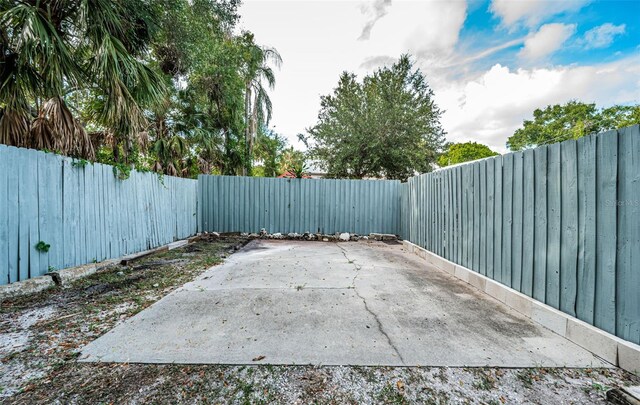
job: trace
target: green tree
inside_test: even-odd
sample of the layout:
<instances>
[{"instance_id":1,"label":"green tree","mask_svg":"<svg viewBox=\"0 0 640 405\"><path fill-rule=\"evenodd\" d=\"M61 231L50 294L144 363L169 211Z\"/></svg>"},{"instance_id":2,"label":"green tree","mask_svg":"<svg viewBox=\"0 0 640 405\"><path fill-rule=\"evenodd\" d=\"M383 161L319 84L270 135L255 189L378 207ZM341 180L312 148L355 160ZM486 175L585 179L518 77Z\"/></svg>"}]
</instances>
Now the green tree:
<instances>
[{"instance_id":1,"label":"green tree","mask_svg":"<svg viewBox=\"0 0 640 405\"><path fill-rule=\"evenodd\" d=\"M533 114L533 120L524 120L522 128L517 129L513 135L508 138L507 145L511 150L516 151L538 146L582 137L586 135L640 123L640 105L632 106L615 106L604 109L598 109L595 104L588 104L576 101L571 101L562 105L550 105L543 109L536 109Z\"/></svg>"},{"instance_id":2,"label":"green tree","mask_svg":"<svg viewBox=\"0 0 640 405\"><path fill-rule=\"evenodd\" d=\"M94 150L84 126L72 112L67 103L75 97L90 96L90 101L85 103L88 118L105 131L118 147L113 152L117 159L121 149L126 154L143 141L146 122L143 109L163 98L164 86L161 77L141 60L145 55L154 32L155 9L146 2L138 0L76 0L6 1L0 3L0 136L0 143L58 151L65 154L88 158L94 158Z\"/></svg>"},{"instance_id":3,"label":"green tree","mask_svg":"<svg viewBox=\"0 0 640 405\"><path fill-rule=\"evenodd\" d=\"M441 112L433 100L433 93L422 73L414 67L408 55L402 55L398 62L389 67L379 69L359 82L354 74L345 72L341 76L333 94L321 97L321 108L316 125L307 130L309 135L303 138L310 148L310 156L317 160L329 177L353 178L378 177L393 179L405 179L417 172L431 171L443 142L444 134L439 121Z\"/></svg>"},{"instance_id":4,"label":"green tree","mask_svg":"<svg viewBox=\"0 0 640 405\"><path fill-rule=\"evenodd\" d=\"M259 172L257 169L252 175L259 175L263 177L276 177L281 174L280 163L284 151L287 145L286 139L272 131L260 131L260 133L257 140L255 157L262 162Z\"/></svg>"},{"instance_id":5,"label":"green tree","mask_svg":"<svg viewBox=\"0 0 640 405\"><path fill-rule=\"evenodd\" d=\"M474 142L467 142L465 143L450 143L443 154L440 155L438 159L438 165L442 167L477 160L497 155L499 154L492 150L486 145Z\"/></svg>"},{"instance_id":6,"label":"green tree","mask_svg":"<svg viewBox=\"0 0 640 405\"><path fill-rule=\"evenodd\" d=\"M278 68L282 62L281 55L274 49L255 45L253 33L245 32L239 37L243 58L242 74L245 84L244 95L245 143L246 151L244 175L250 175L253 162L253 152L254 144L258 135L258 128L268 125L272 115L272 104L264 84L272 89L275 85L275 73L269 64L273 63Z\"/></svg>"}]
</instances>

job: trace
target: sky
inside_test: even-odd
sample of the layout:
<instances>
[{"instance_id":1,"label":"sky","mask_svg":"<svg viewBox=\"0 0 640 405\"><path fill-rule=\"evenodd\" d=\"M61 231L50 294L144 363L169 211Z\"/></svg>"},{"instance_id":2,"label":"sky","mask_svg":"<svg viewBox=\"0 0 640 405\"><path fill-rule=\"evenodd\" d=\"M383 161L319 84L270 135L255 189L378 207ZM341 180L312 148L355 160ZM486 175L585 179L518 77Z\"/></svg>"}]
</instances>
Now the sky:
<instances>
[{"instance_id":1,"label":"sky","mask_svg":"<svg viewBox=\"0 0 640 405\"><path fill-rule=\"evenodd\" d=\"M570 0L559 1L539 0L524 1L516 0L375 0L371 1L299 0L245 0L240 9L240 27L254 32L258 43L277 49L284 61L276 77L276 87L271 92L274 116L269 126L287 138L294 147L304 148L296 137L317 122L321 95L331 94L342 71L354 72L361 77L383 66L393 64L403 52L410 54L434 91L436 103L444 112L441 118L448 142L474 141L484 143L500 153L506 152L506 140L527 119L531 119L534 109L575 99L605 107L617 104L640 104L640 0L608 1Z\"/></svg>"}]
</instances>

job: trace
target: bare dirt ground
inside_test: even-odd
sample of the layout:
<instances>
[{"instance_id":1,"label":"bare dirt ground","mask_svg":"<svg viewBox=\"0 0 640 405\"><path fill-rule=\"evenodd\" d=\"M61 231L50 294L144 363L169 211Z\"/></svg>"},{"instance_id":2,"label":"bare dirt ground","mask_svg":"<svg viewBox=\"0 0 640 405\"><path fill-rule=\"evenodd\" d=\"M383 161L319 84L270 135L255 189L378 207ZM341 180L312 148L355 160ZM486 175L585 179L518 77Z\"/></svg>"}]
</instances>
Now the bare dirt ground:
<instances>
[{"instance_id":1,"label":"bare dirt ground","mask_svg":"<svg viewBox=\"0 0 640 405\"><path fill-rule=\"evenodd\" d=\"M502 404L511 403L605 403L605 390L618 386L638 384L640 379L619 369L565 369L531 368L525 369L390 367L354 367L181 365L101 364L77 363L76 359L83 346L224 259L247 241L240 237L224 237L218 240L202 240L179 249L155 254L125 266L115 265L63 288L57 287L38 294L6 300L0 304L0 402L7 403L270 403L421 403L434 404L467 403Z\"/></svg>"}]
</instances>

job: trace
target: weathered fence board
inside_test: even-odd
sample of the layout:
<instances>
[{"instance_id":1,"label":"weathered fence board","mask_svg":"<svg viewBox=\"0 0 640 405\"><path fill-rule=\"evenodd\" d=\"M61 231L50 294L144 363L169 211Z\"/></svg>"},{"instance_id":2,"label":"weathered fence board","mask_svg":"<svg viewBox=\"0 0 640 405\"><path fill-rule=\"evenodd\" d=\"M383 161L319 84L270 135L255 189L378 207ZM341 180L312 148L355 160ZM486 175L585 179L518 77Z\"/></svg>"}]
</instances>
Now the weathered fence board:
<instances>
[{"instance_id":1,"label":"weathered fence board","mask_svg":"<svg viewBox=\"0 0 640 405\"><path fill-rule=\"evenodd\" d=\"M156 174L132 172L128 179L118 180L111 165L91 164L48 153L0 145L0 285L39 276L50 271L134 253L196 234L197 181L170 177L159 178ZM48 252L36 248L39 242L50 245Z\"/></svg>"},{"instance_id":2,"label":"weathered fence board","mask_svg":"<svg viewBox=\"0 0 640 405\"><path fill-rule=\"evenodd\" d=\"M402 198L403 212L412 212L403 222L403 237L454 262L476 271L562 311L635 343L640 343L640 228L640 126L631 127L466 164L411 178L401 191L412 198ZM438 239L420 237L422 230L438 238L451 233L452 249L441 249ZM440 216L442 203L452 206L452 211L444 210L445 215L455 215L452 228L449 221L423 219ZM440 180L453 177L451 188ZM421 184L430 185L425 196L421 192ZM423 198L430 202L426 206L421 202Z\"/></svg>"},{"instance_id":3,"label":"weathered fence board","mask_svg":"<svg viewBox=\"0 0 640 405\"><path fill-rule=\"evenodd\" d=\"M618 208L618 229L617 246L618 256L616 270L616 283L617 319L616 332L622 338L636 342L640 341L640 294L638 290L640 285L640 228L639 224L640 212L640 136L637 126L623 129L619 131L619 139L618 192L616 204Z\"/></svg>"}]
</instances>

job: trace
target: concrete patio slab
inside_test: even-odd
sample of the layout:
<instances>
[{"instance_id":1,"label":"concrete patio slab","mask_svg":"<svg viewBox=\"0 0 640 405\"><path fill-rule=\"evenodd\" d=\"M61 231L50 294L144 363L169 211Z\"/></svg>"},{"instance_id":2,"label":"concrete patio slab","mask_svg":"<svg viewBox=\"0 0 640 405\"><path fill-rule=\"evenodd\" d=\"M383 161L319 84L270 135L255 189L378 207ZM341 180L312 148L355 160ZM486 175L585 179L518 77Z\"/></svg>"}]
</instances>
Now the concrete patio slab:
<instances>
[{"instance_id":1,"label":"concrete patio slab","mask_svg":"<svg viewBox=\"0 0 640 405\"><path fill-rule=\"evenodd\" d=\"M196 280L187 284L85 347L80 361L160 363L377 365L401 366L606 367L612 366L570 341L537 324L493 298L443 271L429 265L397 244L380 242L332 243L268 240L255 240L220 266L213 267Z\"/></svg>"}]
</instances>

